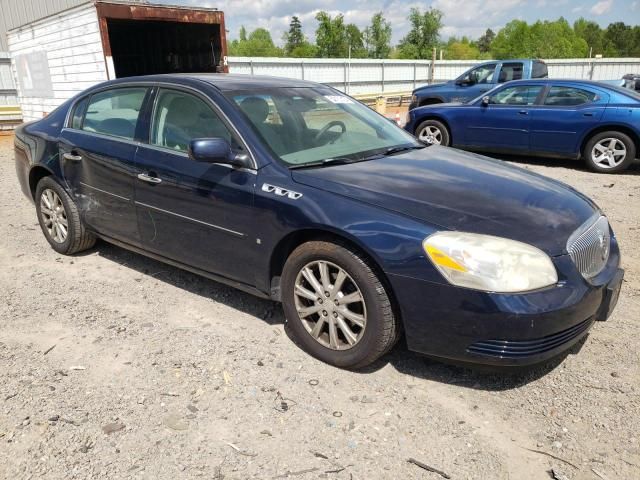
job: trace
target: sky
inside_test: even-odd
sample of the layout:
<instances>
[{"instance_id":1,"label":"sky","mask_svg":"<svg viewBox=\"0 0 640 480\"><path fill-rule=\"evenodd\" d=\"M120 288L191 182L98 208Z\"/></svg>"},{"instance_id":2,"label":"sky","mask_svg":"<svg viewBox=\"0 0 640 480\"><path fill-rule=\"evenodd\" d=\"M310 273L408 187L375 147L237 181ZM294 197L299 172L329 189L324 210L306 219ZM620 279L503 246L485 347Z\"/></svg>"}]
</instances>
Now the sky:
<instances>
[{"instance_id":1,"label":"sky","mask_svg":"<svg viewBox=\"0 0 640 480\"><path fill-rule=\"evenodd\" d=\"M362 29L368 25L373 14L382 10L386 19L391 22L394 44L399 42L409 29L407 17L412 6L425 9L430 6L444 12L442 38L465 35L477 39L488 27L496 31L514 18L521 19L531 23L539 19L554 20L562 16L571 23L581 16L605 26L612 22L621 21L631 25L640 25L640 0L435 0L422 2L393 0L165 0L151 0L160 3L215 7L224 12L229 39L236 39L240 28L243 24L249 32L258 27L268 28L276 44L281 45L283 33L287 31L292 15L299 16L308 40L313 41L316 27L315 14L322 9L333 15L343 13L346 23L354 23Z\"/></svg>"}]
</instances>

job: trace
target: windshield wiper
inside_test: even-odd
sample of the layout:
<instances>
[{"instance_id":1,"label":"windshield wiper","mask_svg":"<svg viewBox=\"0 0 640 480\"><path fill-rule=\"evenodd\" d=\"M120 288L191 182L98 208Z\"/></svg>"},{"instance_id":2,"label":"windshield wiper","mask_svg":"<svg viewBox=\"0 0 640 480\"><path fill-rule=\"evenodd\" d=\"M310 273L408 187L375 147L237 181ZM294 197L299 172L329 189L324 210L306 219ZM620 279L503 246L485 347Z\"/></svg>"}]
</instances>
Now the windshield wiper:
<instances>
[{"instance_id":1,"label":"windshield wiper","mask_svg":"<svg viewBox=\"0 0 640 480\"><path fill-rule=\"evenodd\" d=\"M409 146L400 146L387 148L384 152L384 155L394 155L392 154L400 153L406 151L418 149L422 149L426 147L425 145L411 145Z\"/></svg>"},{"instance_id":2,"label":"windshield wiper","mask_svg":"<svg viewBox=\"0 0 640 480\"><path fill-rule=\"evenodd\" d=\"M315 168L328 166L335 165L342 165L355 162L356 160L351 159L342 157L338 157L334 158L330 158L324 159L320 161L316 161L302 164L294 165L289 166L289 169L296 169Z\"/></svg>"}]
</instances>

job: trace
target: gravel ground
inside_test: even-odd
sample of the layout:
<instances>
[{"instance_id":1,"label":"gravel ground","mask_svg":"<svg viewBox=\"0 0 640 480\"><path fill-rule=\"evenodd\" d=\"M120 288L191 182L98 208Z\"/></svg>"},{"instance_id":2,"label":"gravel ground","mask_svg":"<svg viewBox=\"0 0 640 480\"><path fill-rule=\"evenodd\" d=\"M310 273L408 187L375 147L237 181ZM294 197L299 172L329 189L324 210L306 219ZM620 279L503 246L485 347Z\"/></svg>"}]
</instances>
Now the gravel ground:
<instances>
[{"instance_id":1,"label":"gravel ground","mask_svg":"<svg viewBox=\"0 0 640 480\"><path fill-rule=\"evenodd\" d=\"M624 175L599 175L586 172L577 162L519 160L519 166L565 181L592 197L607 212L620 241L627 275L618 307L610 321L596 324L584 344L561 363L514 376L484 374L441 364L407 351L400 345L371 369L358 373L339 370L318 362L299 350L286 335L280 306L104 243L76 257L62 257L50 249L38 227L33 206L22 195L15 177L10 138L0 138L0 202L4 219L0 224L0 477L14 479L45 477L49 479L94 478L327 479L438 479L444 476L406 461L412 457L456 479L548 479L553 468L557 479L640 479L640 327L640 164Z\"/></svg>"}]
</instances>

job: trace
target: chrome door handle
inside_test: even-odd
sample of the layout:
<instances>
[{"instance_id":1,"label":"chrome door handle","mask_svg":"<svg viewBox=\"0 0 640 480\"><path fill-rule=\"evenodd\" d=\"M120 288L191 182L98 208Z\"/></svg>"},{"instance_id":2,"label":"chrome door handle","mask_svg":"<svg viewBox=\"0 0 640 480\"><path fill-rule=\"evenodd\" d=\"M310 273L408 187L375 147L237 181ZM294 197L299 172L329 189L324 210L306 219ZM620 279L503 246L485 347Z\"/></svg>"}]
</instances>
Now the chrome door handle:
<instances>
[{"instance_id":1,"label":"chrome door handle","mask_svg":"<svg viewBox=\"0 0 640 480\"><path fill-rule=\"evenodd\" d=\"M522 115L528 115L528 111L526 110L520 110L518 113Z\"/></svg>"},{"instance_id":2,"label":"chrome door handle","mask_svg":"<svg viewBox=\"0 0 640 480\"><path fill-rule=\"evenodd\" d=\"M148 183L154 184L158 184L162 182L162 179L155 177L147 175L147 174L142 173L137 175L138 179Z\"/></svg>"},{"instance_id":3,"label":"chrome door handle","mask_svg":"<svg viewBox=\"0 0 640 480\"><path fill-rule=\"evenodd\" d=\"M83 157L81 155L77 155L69 152L63 154L63 158L66 160L73 161L77 162L82 160Z\"/></svg>"}]
</instances>

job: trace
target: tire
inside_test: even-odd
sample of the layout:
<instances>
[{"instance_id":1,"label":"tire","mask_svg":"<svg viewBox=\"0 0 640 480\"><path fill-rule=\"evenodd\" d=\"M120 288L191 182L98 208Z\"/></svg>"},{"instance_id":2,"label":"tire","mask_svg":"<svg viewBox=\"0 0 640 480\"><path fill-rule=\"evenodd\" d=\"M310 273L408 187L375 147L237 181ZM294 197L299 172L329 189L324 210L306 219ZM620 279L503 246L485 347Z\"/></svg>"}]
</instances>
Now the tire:
<instances>
[{"instance_id":1,"label":"tire","mask_svg":"<svg viewBox=\"0 0 640 480\"><path fill-rule=\"evenodd\" d=\"M617 173L627 169L634 160L636 155L636 147L632 139L627 135L621 132L615 131L605 131L593 135L586 143L582 151L582 155L588 167L593 171L601 173Z\"/></svg>"},{"instance_id":2,"label":"tire","mask_svg":"<svg viewBox=\"0 0 640 480\"><path fill-rule=\"evenodd\" d=\"M370 261L358 252L345 245L322 241L312 241L303 244L294 250L286 261L282 277L282 296L283 306L289 329L295 340L305 351L324 362L341 368L356 369L367 366L389 351L397 341L400 333L399 323L395 317L389 295ZM303 272L305 268L314 273L318 286L327 293L321 303L319 295L324 292L314 289ZM324 262L327 266L328 289L323 288L319 265ZM356 298L359 291L362 301L355 301L340 305L335 304L348 296ZM346 274L338 292L333 291L341 269ZM304 318L299 312L299 308L322 309ZM305 295L310 293L316 296L316 300L297 294L297 285L306 289ZM330 335L331 323L335 325L334 343ZM321 322L319 334L314 336L314 329ZM344 323L353 336L345 335ZM352 319L365 325L361 329Z\"/></svg>"},{"instance_id":3,"label":"tire","mask_svg":"<svg viewBox=\"0 0 640 480\"><path fill-rule=\"evenodd\" d=\"M95 244L96 238L92 233L87 231L74 202L61 185L48 175L39 181L36 188L35 201L38 220L44 235L51 246L56 252L67 255L71 255L90 248ZM48 212L55 211L55 222L52 217ZM66 221L66 235L61 235L65 230L63 225ZM53 203L54 209L48 208ZM57 228L52 226L57 222Z\"/></svg>"},{"instance_id":4,"label":"tire","mask_svg":"<svg viewBox=\"0 0 640 480\"><path fill-rule=\"evenodd\" d=\"M450 134L448 129L442 122L431 119L423 121L419 124L415 131L416 138L426 145L435 145L450 146Z\"/></svg>"}]
</instances>

